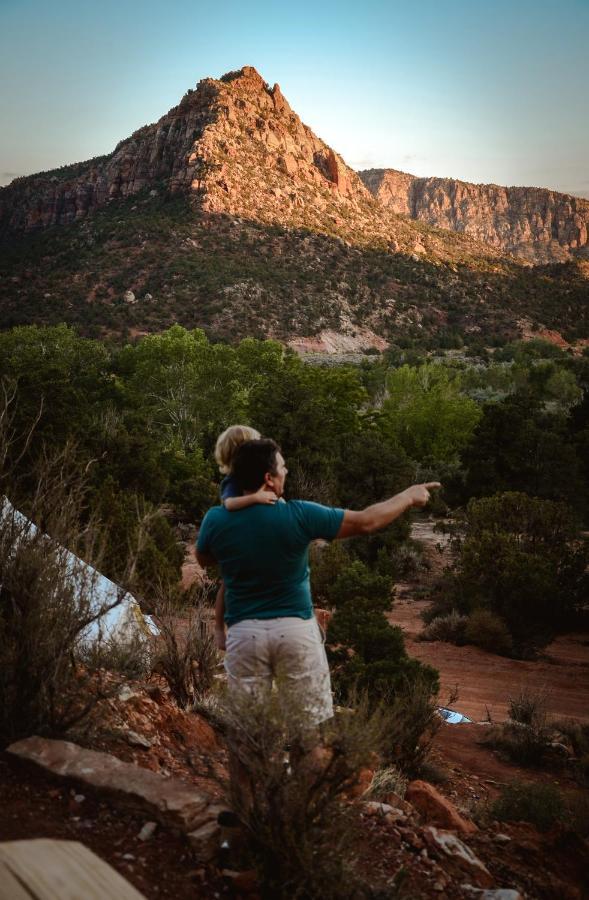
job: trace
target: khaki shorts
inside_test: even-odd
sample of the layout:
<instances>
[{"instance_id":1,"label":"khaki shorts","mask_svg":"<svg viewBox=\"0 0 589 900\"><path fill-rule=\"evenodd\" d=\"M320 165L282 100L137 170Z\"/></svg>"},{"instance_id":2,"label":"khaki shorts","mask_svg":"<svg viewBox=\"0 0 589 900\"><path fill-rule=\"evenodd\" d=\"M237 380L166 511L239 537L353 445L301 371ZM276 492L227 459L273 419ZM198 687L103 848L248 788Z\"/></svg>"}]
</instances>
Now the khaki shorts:
<instances>
[{"instance_id":1,"label":"khaki shorts","mask_svg":"<svg viewBox=\"0 0 589 900\"><path fill-rule=\"evenodd\" d=\"M322 632L315 618L280 617L271 619L253 619L243 620L229 627L226 642L226 651L224 664L228 677L229 686L256 693L271 689L273 682L277 678L300 699L313 725L333 717L330 676Z\"/></svg>"}]
</instances>

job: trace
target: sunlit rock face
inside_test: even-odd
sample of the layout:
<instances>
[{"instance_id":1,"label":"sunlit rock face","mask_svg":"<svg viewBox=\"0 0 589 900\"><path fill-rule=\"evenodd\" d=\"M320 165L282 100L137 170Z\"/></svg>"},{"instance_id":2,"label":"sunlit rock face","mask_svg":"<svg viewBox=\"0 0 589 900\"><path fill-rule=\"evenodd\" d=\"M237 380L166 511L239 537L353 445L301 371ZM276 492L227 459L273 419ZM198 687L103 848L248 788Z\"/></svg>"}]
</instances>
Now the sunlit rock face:
<instances>
[{"instance_id":1,"label":"sunlit rock face","mask_svg":"<svg viewBox=\"0 0 589 900\"><path fill-rule=\"evenodd\" d=\"M477 185L451 179L417 177L391 169L371 169L359 173L362 180L374 196L387 208L397 213L440 227L469 235L476 240L535 264L566 261L573 255L589 255L589 201L541 188L505 187L494 185Z\"/></svg>"}]
</instances>

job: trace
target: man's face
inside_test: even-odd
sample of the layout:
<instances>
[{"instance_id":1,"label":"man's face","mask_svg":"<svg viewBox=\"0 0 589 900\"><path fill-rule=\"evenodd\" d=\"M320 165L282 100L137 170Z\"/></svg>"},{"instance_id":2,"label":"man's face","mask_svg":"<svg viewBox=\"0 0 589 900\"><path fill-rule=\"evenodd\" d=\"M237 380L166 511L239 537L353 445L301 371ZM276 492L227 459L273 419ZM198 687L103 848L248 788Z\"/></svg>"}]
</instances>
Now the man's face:
<instances>
[{"instance_id":1,"label":"man's face","mask_svg":"<svg viewBox=\"0 0 589 900\"><path fill-rule=\"evenodd\" d=\"M288 470L285 465L285 461L281 453L277 451L276 458L276 474L272 474L268 473L266 476L266 483L275 493L279 497L283 496L285 480Z\"/></svg>"}]
</instances>

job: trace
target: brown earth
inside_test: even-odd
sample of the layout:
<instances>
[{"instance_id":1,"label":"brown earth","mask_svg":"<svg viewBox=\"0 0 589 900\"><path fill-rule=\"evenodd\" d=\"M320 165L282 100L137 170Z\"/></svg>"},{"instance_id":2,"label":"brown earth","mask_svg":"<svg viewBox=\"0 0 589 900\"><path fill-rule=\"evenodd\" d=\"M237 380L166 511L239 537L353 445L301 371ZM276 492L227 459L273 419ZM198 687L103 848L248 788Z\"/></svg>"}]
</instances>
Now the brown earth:
<instances>
[{"instance_id":1,"label":"brown earth","mask_svg":"<svg viewBox=\"0 0 589 900\"><path fill-rule=\"evenodd\" d=\"M471 646L460 647L442 642L420 642L415 639L423 627L421 615L430 602L416 598L416 594L434 580L450 559L446 536L434 531L434 520L425 519L414 522L411 536L421 545L429 567L412 582L398 585L389 621L401 627L405 636L407 649L410 655L437 668L440 673L441 688L440 699L442 704L457 686L459 696L454 708L478 722L484 720L488 712L494 721L506 720L509 700L522 688L539 689L546 693L547 709L551 716L589 722L589 633L579 633L560 636L548 646L538 661L524 661L505 658Z\"/></svg>"},{"instance_id":2,"label":"brown earth","mask_svg":"<svg viewBox=\"0 0 589 900\"><path fill-rule=\"evenodd\" d=\"M546 691L548 712L558 718L572 718L589 723L589 634L570 634L557 638L538 661L524 661L505 658L471 646L460 647L444 642L418 642L415 638L423 628L422 613L429 605L429 601L404 599L395 602L389 618L392 623L400 626L405 635L407 649L410 655L437 668L440 673L441 687L440 698L442 703L457 685L459 698L455 705L458 710L476 721L484 721L488 712L494 721L504 720L507 716L509 698L523 688L541 689Z\"/></svg>"}]
</instances>

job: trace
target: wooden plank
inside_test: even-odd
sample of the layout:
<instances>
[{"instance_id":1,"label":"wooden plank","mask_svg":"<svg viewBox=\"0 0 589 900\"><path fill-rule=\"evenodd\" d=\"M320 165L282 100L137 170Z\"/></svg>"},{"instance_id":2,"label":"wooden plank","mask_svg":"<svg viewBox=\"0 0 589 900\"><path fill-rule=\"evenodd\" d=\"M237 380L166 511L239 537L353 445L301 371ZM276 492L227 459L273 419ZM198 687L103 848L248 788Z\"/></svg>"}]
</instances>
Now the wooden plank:
<instances>
[{"instance_id":1,"label":"wooden plank","mask_svg":"<svg viewBox=\"0 0 589 900\"><path fill-rule=\"evenodd\" d=\"M15 876L4 862L0 859L0 900L31 900L31 895L29 891L25 889L19 880Z\"/></svg>"},{"instance_id":2,"label":"wooden plank","mask_svg":"<svg viewBox=\"0 0 589 900\"><path fill-rule=\"evenodd\" d=\"M61 841L49 839L38 839L4 843L0 844L0 871L9 873L7 878L0 881L0 900L75 900L146 900L143 896L107 863L79 842ZM14 890L9 879L20 888L20 894Z\"/></svg>"}]
</instances>

